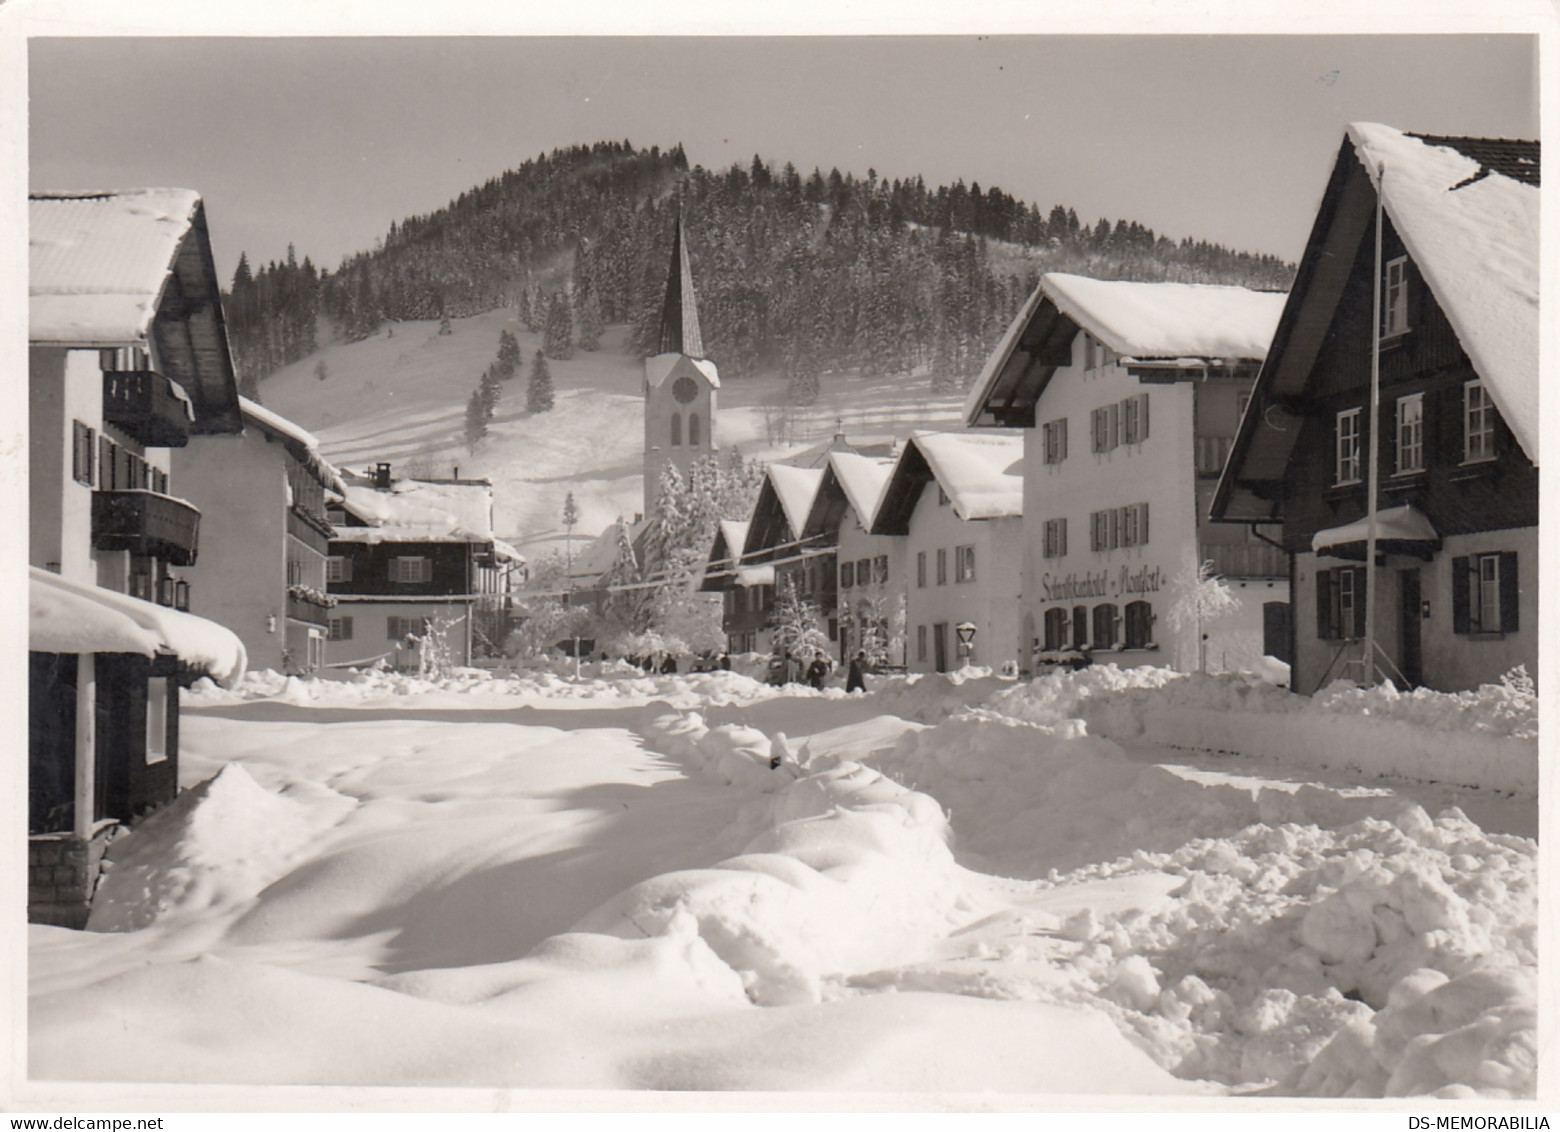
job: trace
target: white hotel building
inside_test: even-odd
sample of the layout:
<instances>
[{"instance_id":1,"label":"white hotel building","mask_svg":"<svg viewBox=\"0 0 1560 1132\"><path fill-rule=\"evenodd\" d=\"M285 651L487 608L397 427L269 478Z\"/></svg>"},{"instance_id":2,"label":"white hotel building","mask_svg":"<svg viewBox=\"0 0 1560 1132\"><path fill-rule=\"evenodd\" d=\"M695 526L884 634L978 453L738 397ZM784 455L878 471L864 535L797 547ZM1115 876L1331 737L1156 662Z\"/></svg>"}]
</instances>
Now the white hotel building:
<instances>
[{"instance_id":1,"label":"white hotel building","mask_svg":"<svg viewBox=\"0 0 1560 1132\"><path fill-rule=\"evenodd\" d=\"M1266 653L1286 659L1290 640L1288 564L1284 551L1250 528L1207 523L1208 505L1285 297L1228 286L1103 281L1056 273L1046 275L999 344L965 405L968 426L1024 428L1022 594L1015 630L1021 661L1063 660L1077 653L1123 665L1148 664L1215 671L1248 667ZM1181 624L1172 613L1207 560L1241 601L1238 610Z\"/></svg>"}]
</instances>

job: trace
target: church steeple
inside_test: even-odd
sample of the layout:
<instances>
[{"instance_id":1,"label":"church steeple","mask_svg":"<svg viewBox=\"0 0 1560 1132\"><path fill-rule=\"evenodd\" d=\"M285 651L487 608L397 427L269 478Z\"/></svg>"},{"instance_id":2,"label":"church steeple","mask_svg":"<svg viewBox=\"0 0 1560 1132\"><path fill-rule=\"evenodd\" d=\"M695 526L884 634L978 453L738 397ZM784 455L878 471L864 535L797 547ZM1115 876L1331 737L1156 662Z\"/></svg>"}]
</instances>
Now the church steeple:
<instances>
[{"instance_id":1,"label":"church steeple","mask_svg":"<svg viewBox=\"0 0 1560 1132\"><path fill-rule=\"evenodd\" d=\"M680 210L675 225L672 255L659 327L656 354L681 354L696 359L705 358L699 323L696 296Z\"/></svg>"}]
</instances>

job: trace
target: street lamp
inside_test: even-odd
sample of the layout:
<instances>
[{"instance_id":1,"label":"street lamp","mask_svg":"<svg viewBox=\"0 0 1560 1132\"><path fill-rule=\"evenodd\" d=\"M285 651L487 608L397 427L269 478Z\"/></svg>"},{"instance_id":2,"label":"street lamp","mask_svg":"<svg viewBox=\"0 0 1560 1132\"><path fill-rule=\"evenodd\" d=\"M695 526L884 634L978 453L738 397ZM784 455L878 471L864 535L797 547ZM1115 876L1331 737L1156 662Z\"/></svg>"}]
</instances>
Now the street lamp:
<instances>
[{"instance_id":1,"label":"street lamp","mask_svg":"<svg viewBox=\"0 0 1560 1132\"><path fill-rule=\"evenodd\" d=\"M955 627L958 641L960 655L967 666L973 651L973 642L977 632L977 627L972 621L959 622Z\"/></svg>"}]
</instances>

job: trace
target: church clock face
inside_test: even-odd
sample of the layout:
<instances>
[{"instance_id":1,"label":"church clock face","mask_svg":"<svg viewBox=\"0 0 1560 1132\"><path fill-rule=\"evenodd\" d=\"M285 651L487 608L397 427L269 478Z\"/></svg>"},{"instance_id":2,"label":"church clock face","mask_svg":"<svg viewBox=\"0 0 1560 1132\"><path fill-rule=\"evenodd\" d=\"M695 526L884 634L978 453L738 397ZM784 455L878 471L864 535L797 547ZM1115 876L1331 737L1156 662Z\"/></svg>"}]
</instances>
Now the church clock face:
<instances>
[{"instance_id":1,"label":"church clock face","mask_svg":"<svg viewBox=\"0 0 1560 1132\"><path fill-rule=\"evenodd\" d=\"M675 399L678 403L687 404L695 400L698 393L697 383L690 377L685 376L679 378L673 383L672 392Z\"/></svg>"}]
</instances>

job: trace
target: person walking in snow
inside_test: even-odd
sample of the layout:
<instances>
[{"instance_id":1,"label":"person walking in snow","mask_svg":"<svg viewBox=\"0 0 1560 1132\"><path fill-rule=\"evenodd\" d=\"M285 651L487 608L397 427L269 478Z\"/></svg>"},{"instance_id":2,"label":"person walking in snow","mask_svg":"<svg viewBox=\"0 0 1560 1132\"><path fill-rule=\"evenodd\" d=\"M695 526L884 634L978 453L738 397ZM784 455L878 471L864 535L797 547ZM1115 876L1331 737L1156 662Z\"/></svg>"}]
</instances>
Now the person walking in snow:
<instances>
[{"instance_id":1,"label":"person walking in snow","mask_svg":"<svg viewBox=\"0 0 1560 1132\"><path fill-rule=\"evenodd\" d=\"M865 692L864 678L865 656L864 650L857 652L850 662L848 668L846 689L847 693L855 691Z\"/></svg>"},{"instance_id":2,"label":"person walking in snow","mask_svg":"<svg viewBox=\"0 0 1560 1132\"><path fill-rule=\"evenodd\" d=\"M820 654L815 656L813 660L806 669L806 682L819 691L823 689L823 682L829 670L829 665L821 654Z\"/></svg>"}]
</instances>

